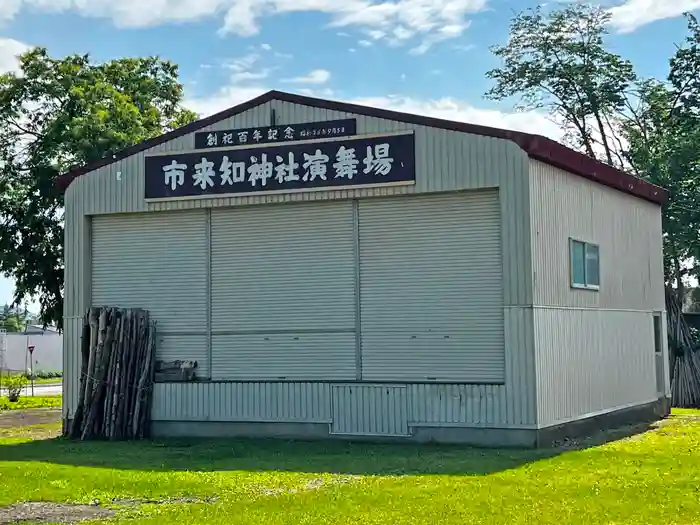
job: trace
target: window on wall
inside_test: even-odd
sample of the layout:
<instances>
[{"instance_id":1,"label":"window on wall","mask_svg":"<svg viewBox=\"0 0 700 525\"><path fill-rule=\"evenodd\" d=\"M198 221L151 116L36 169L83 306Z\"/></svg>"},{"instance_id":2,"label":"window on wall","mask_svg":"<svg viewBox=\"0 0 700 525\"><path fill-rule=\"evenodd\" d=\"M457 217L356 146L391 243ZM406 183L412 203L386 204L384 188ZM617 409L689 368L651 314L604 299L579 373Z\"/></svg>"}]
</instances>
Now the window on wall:
<instances>
[{"instance_id":1,"label":"window on wall","mask_svg":"<svg viewBox=\"0 0 700 525\"><path fill-rule=\"evenodd\" d=\"M600 275L599 248L597 245L572 239L570 239L570 246L571 286L575 288L598 290L600 285Z\"/></svg>"}]
</instances>

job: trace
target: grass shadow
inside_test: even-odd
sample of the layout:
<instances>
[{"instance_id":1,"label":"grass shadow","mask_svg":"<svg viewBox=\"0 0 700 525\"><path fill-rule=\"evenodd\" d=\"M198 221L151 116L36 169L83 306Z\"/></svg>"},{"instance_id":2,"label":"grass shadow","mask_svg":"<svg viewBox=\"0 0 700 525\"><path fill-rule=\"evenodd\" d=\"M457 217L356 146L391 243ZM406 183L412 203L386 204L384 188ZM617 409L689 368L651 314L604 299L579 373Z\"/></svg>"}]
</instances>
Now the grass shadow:
<instances>
[{"instance_id":1,"label":"grass shadow","mask_svg":"<svg viewBox=\"0 0 700 525\"><path fill-rule=\"evenodd\" d=\"M583 440L564 440L549 448L533 449L482 449L463 446L426 444L400 444L335 441L293 441L274 439L185 439L147 440L136 442L84 442L58 438L9 443L0 446L0 461L42 462L61 465L159 472L172 471L212 472L217 471L268 471L366 475L441 475L480 476L516 468L527 464L552 458L569 452L602 445L611 441L641 434L655 427L654 423L632 425L597 433Z\"/></svg>"}]
</instances>

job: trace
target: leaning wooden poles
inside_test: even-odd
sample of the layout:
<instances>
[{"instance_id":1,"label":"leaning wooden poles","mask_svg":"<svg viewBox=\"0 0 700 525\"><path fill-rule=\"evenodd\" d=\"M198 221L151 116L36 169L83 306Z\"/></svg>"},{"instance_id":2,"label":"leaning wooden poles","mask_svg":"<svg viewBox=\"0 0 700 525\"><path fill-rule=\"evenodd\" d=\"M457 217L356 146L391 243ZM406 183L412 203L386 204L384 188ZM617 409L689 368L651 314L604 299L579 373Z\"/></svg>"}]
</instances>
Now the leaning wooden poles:
<instances>
[{"instance_id":1,"label":"leaning wooden poles","mask_svg":"<svg viewBox=\"0 0 700 525\"><path fill-rule=\"evenodd\" d=\"M666 291L667 323L670 360L672 406L682 408L700 408L700 354L696 337L692 332L683 316L681 307L673 292Z\"/></svg>"},{"instance_id":2,"label":"leaning wooden poles","mask_svg":"<svg viewBox=\"0 0 700 525\"><path fill-rule=\"evenodd\" d=\"M150 415L155 365L155 322L151 321L147 311L139 309L104 308L89 308L84 317L81 347L81 374L78 404L68 434L75 439L136 439L148 436L150 425Z\"/></svg>"}]
</instances>

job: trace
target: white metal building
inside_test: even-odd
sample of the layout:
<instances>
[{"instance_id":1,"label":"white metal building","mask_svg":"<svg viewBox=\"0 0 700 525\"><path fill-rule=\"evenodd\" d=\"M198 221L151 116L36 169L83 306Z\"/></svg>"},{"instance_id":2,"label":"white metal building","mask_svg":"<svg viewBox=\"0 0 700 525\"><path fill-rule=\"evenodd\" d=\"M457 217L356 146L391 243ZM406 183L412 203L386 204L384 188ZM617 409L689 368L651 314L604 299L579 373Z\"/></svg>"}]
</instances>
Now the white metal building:
<instances>
[{"instance_id":1,"label":"white metal building","mask_svg":"<svg viewBox=\"0 0 700 525\"><path fill-rule=\"evenodd\" d=\"M26 372L30 368L36 372L61 372L63 368L63 335L55 331L32 331L29 326L27 332L0 333L0 371ZM28 350L29 346L34 346L32 354Z\"/></svg>"},{"instance_id":2,"label":"white metal building","mask_svg":"<svg viewBox=\"0 0 700 525\"><path fill-rule=\"evenodd\" d=\"M544 137L404 114L273 91L240 105L124 151L65 177L66 228L64 416L69 421L77 404L81 316L89 305L148 308L159 322L158 359L197 360L197 382L156 384L152 430L159 435L269 435L293 437L368 437L534 446L566 433L579 433L591 425L666 415L669 393L664 320L661 213L666 191L568 149Z\"/></svg>"}]
</instances>

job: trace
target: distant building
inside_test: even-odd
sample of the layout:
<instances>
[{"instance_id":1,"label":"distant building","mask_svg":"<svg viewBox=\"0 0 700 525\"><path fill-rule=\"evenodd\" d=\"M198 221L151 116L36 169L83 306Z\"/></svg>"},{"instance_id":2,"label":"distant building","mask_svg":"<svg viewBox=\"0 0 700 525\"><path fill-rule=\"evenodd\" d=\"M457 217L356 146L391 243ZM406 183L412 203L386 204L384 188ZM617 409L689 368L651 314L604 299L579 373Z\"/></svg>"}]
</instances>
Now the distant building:
<instances>
[{"instance_id":1,"label":"distant building","mask_svg":"<svg viewBox=\"0 0 700 525\"><path fill-rule=\"evenodd\" d=\"M0 357L0 368L11 371L20 372L31 368L35 371L59 372L63 371L63 335L54 330L29 330L26 332L0 333L0 352L4 351L4 355ZM28 350L29 345L35 346L31 356Z\"/></svg>"},{"instance_id":2,"label":"distant building","mask_svg":"<svg viewBox=\"0 0 700 525\"><path fill-rule=\"evenodd\" d=\"M43 327L43 325L37 324L27 324L23 333L32 334L58 334L58 328L50 326Z\"/></svg>"}]
</instances>

